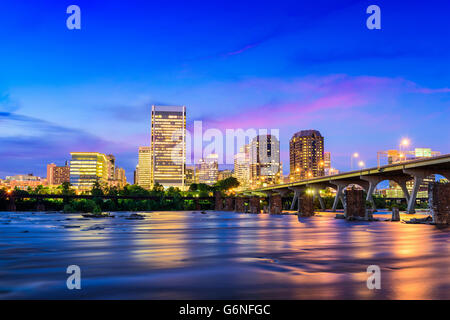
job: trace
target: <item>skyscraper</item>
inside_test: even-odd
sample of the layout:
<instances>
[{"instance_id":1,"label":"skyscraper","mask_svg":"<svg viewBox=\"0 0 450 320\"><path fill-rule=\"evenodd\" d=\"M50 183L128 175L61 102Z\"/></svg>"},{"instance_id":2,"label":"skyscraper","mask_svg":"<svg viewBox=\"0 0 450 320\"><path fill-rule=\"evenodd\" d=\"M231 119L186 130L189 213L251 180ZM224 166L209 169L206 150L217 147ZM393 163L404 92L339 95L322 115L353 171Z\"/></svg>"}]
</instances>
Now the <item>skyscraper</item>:
<instances>
[{"instance_id":1,"label":"skyscraper","mask_svg":"<svg viewBox=\"0 0 450 320\"><path fill-rule=\"evenodd\" d=\"M291 180L298 180L307 179L324 175L324 139L318 130L304 130L294 134L290 141L290 172Z\"/></svg>"},{"instance_id":2,"label":"skyscraper","mask_svg":"<svg viewBox=\"0 0 450 320\"><path fill-rule=\"evenodd\" d=\"M152 106L151 123L151 154L152 158L151 167L151 181L152 185L158 183L165 187L174 187L185 188L185 174L186 152L186 106Z\"/></svg>"},{"instance_id":3,"label":"skyscraper","mask_svg":"<svg viewBox=\"0 0 450 320\"><path fill-rule=\"evenodd\" d=\"M70 183L75 187L81 190L90 190L95 182L104 183L108 183L108 160L105 154L94 152L72 152L71 154L72 158L70 162Z\"/></svg>"},{"instance_id":4,"label":"skyscraper","mask_svg":"<svg viewBox=\"0 0 450 320\"><path fill-rule=\"evenodd\" d=\"M240 147L240 152L235 155L234 160L234 174L236 178L239 182L241 187L246 187L249 185L250 177L250 145L248 144Z\"/></svg>"},{"instance_id":5,"label":"skyscraper","mask_svg":"<svg viewBox=\"0 0 450 320\"><path fill-rule=\"evenodd\" d=\"M152 185L151 180L151 147L144 146L140 147L139 146L138 164L136 168L135 183L143 188L147 189L151 189Z\"/></svg>"},{"instance_id":6,"label":"skyscraper","mask_svg":"<svg viewBox=\"0 0 450 320\"><path fill-rule=\"evenodd\" d=\"M277 137L268 134L266 135L259 135L252 139L250 146L250 181L252 186L263 186L269 184L276 184L280 182L280 172L281 168L280 159L280 146Z\"/></svg>"},{"instance_id":7,"label":"skyscraper","mask_svg":"<svg viewBox=\"0 0 450 320\"><path fill-rule=\"evenodd\" d=\"M218 154L210 154L204 159L200 160L199 167L199 183L203 183L206 184L211 185L215 184L218 180Z\"/></svg>"}]
</instances>

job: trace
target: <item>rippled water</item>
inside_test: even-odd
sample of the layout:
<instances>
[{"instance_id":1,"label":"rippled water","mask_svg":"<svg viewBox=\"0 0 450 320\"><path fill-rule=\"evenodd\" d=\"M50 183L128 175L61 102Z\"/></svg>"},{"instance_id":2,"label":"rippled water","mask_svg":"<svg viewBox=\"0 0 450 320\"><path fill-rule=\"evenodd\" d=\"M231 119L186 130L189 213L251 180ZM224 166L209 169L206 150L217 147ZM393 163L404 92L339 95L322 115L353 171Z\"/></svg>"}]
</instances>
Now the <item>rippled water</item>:
<instances>
[{"instance_id":1,"label":"rippled water","mask_svg":"<svg viewBox=\"0 0 450 320\"><path fill-rule=\"evenodd\" d=\"M294 215L273 216L212 212L205 214L189 212L159 212L143 213L146 220L128 220L129 213L117 213L114 219L86 219L77 214L41 213L4 213L0 214L0 299L22 298L69 299L89 298L100 299L340 299L450 299L450 244L449 229L442 229L429 225L417 225L389 222L350 222L334 219L334 215L323 213L311 218L299 218ZM82 278L82 290L68 290L66 286L66 268L70 265L80 265ZM381 269L381 290L368 290L366 284L367 275L366 270L369 265L379 265ZM377 215L381 219L389 216Z\"/></svg>"}]
</instances>

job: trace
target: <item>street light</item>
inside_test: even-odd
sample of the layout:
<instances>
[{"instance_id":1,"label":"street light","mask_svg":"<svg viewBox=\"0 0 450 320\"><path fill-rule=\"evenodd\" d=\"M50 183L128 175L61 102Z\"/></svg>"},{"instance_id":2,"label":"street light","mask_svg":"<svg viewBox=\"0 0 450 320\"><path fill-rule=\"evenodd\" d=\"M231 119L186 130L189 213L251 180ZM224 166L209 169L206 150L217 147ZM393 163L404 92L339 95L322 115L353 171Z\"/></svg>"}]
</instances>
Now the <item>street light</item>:
<instances>
[{"instance_id":1,"label":"street light","mask_svg":"<svg viewBox=\"0 0 450 320\"><path fill-rule=\"evenodd\" d=\"M403 138L401 141L400 146L400 150L401 152L403 146L405 148L408 147L410 144L410 140L408 138Z\"/></svg>"},{"instance_id":2,"label":"street light","mask_svg":"<svg viewBox=\"0 0 450 320\"><path fill-rule=\"evenodd\" d=\"M355 159L359 157L359 153L356 152L352 154L351 159L351 170L353 170L353 161L354 157Z\"/></svg>"},{"instance_id":3,"label":"street light","mask_svg":"<svg viewBox=\"0 0 450 320\"><path fill-rule=\"evenodd\" d=\"M362 169L365 165L366 164L362 161L359 161L358 166Z\"/></svg>"}]
</instances>

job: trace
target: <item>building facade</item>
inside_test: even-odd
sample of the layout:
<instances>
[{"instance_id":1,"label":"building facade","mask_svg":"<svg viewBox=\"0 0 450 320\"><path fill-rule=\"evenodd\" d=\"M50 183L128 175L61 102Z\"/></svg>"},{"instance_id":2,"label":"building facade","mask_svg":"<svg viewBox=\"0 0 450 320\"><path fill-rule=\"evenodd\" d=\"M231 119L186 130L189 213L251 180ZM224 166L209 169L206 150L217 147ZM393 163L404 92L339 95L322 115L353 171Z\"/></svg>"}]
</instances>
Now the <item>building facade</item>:
<instances>
[{"instance_id":1,"label":"building facade","mask_svg":"<svg viewBox=\"0 0 450 320\"><path fill-rule=\"evenodd\" d=\"M106 155L107 160L107 164L108 178L109 183L113 182L115 179L115 162L116 160L114 155L110 154L108 155Z\"/></svg>"},{"instance_id":2,"label":"building facade","mask_svg":"<svg viewBox=\"0 0 450 320\"><path fill-rule=\"evenodd\" d=\"M268 134L266 135L258 135L251 141L249 153L250 155L250 184L254 187L263 186L271 184L277 184L280 182L281 174L280 151L280 146L278 138L273 135Z\"/></svg>"},{"instance_id":3,"label":"building facade","mask_svg":"<svg viewBox=\"0 0 450 320\"><path fill-rule=\"evenodd\" d=\"M171 187L177 187L181 189L185 189L185 175L186 153L186 107L182 106L152 106L151 121L151 185L158 183L166 188Z\"/></svg>"},{"instance_id":4,"label":"building facade","mask_svg":"<svg viewBox=\"0 0 450 320\"><path fill-rule=\"evenodd\" d=\"M56 164L52 163L47 165L47 185L52 186L60 185L65 182L70 182L70 168L66 162L65 166L56 166Z\"/></svg>"},{"instance_id":5,"label":"building facade","mask_svg":"<svg viewBox=\"0 0 450 320\"><path fill-rule=\"evenodd\" d=\"M250 178L250 145L248 144L240 147L240 152L235 155L234 160L234 175L240 184L240 188L244 188L249 186Z\"/></svg>"},{"instance_id":6,"label":"building facade","mask_svg":"<svg viewBox=\"0 0 450 320\"><path fill-rule=\"evenodd\" d=\"M196 170L195 166L187 166L185 170L185 184L188 188L191 184L196 183L198 183L198 176L195 172L199 170Z\"/></svg>"},{"instance_id":7,"label":"building facade","mask_svg":"<svg viewBox=\"0 0 450 320\"><path fill-rule=\"evenodd\" d=\"M304 130L294 134L290 141L290 176L292 181L307 179L324 175L324 168L325 164L324 155L324 139L318 130Z\"/></svg>"},{"instance_id":8,"label":"building facade","mask_svg":"<svg viewBox=\"0 0 450 320\"><path fill-rule=\"evenodd\" d=\"M114 180L115 180L117 185L119 188L123 188L126 184L127 186L127 181L126 177L125 170L122 168L117 167L115 170L115 176Z\"/></svg>"},{"instance_id":9,"label":"building facade","mask_svg":"<svg viewBox=\"0 0 450 320\"><path fill-rule=\"evenodd\" d=\"M139 147L138 164L136 168L135 179L135 183L143 188L148 189L152 189L151 174L151 147L143 146Z\"/></svg>"},{"instance_id":10,"label":"building facade","mask_svg":"<svg viewBox=\"0 0 450 320\"><path fill-rule=\"evenodd\" d=\"M228 179L226 178L230 178L234 176L234 172L231 170L225 169L227 170L219 170L218 175L218 181Z\"/></svg>"},{"instance_id":11,"label":"building facade","mask_svg":"<svg viewBox=\"0 0 450 320\"><path fill-rule=\"evenodd\" d=\"M72 152L71 154L72 158L70 162L70 183L76 188L80 190L90 190L95 182L99 182L101 184L108 184L108 159L105 154L93 152Z\"/></svg>"},{"instance_id":12,"label":"building facade","mask_svg":"<svg viewBox=\"0 0 450 320\"><path fill-rule=\"evenodd\" d=\"M323 165L324 169L324 170L329 169L331 169L331 152L324 152L324 161L323 159L324 167Z\"/></svg>"},{"instance_id":13,"label":"building facade","mask_svg":"<svg viewBox=\"0 0 450 320\"><path fill-rule=\"evenodd\" d=\"M3 185L8 188L12 189L16 189L26 190L29 188L35 188L39 186L40 185L45 185L47 184L46 179L40 178L42 177L35 176L32 174L28 174L24 175L6 176L6 180L3 180Z\"/></svg>"},{"instance_id":14,"label":"building facade","mask_svg":"<svg viewBox=\"0 0 450 320\"><path fill-rule=\"evenodd\" d=\"M198 168L199 173L198 175L199 183L203 183L206 184L211 185L215 184L218 180L218 173L219 175L218 166L218 154L210 154L204 159L200 160L200 162Z\"/></svg>"}]
</instances>

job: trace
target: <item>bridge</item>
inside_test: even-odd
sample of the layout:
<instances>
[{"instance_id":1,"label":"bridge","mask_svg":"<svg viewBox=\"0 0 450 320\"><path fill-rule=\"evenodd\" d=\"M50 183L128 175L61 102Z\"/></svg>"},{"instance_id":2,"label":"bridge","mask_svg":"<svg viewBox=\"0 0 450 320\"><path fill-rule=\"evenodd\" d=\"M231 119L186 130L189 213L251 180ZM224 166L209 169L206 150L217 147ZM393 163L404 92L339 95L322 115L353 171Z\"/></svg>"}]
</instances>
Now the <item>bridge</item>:
<instances>
[{"instance_id":1,"label":"bridge","mask_svg":"<svg viewBox=\"0 0 450 320\"><path fill-rule=\"evenodd\" d=\"M324 202L320 195L319 191L328 188L332 188L336 190L336 194L333 205L332 211L336 211L339 201L344 205L344 190L351 185L358 185L366 191L367 195L366 200L370 202L375 210L376 209L373 197L373 193L380 182L387 180L396 182L401 188L408 204L407 209L407 213L415 213L414 209L419 189L425 178L437 173L450 181L450 154L430 158L414 160L410 160L388 165L354 171L328 176L318 177L284 184L272 185L262 188L244 191L247 193L263 193L270 197L273 194L279 194L283 197L293 192L294 196L292 203L291 210L293 210L296 202L300 201L299 195L306 190L311 190L314 197L318 197L323 210L325 210ZM407 187L407 182L413 180L413 187L410 193Z\"/></svg>"}]
</instances>

